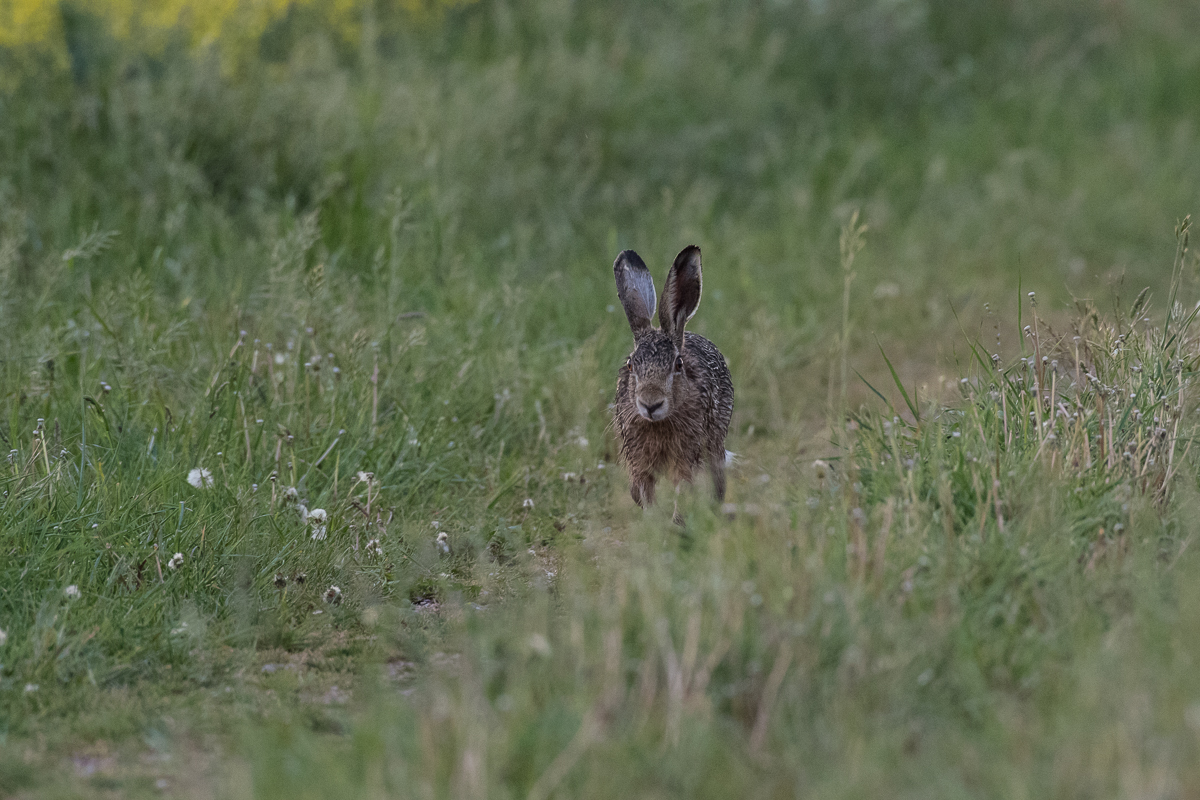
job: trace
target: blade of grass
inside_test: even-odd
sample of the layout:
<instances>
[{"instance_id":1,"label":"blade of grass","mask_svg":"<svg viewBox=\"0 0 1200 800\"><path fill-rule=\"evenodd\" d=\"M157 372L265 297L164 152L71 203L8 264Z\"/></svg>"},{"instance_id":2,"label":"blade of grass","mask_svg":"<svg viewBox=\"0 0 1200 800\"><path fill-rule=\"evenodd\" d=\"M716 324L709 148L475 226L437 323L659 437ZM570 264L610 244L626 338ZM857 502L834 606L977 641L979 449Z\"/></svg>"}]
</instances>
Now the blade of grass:
<instances>
[{"instance_id":1,"label":"blade of grass","mask_svg":"<svg viewBox=\"0 0 1200 800\"><path fill-rule=\"evenodd\" d=\"M917 407L909 396L900 379L894 367L884 351L881 344L877 341L877 345L884 360L888 367L894 382L901 394L908 408L913 415L915 421L919 426L920 420L920 415Z\"/></svg>"}]
</instances>

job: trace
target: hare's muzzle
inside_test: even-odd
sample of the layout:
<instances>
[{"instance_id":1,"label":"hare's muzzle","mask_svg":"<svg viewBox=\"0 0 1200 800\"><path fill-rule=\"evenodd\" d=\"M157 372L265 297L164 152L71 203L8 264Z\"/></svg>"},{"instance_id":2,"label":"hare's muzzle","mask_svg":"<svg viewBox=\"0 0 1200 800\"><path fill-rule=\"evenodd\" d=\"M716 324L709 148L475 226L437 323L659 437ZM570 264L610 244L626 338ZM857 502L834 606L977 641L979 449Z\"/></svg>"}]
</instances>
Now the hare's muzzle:
<instances>
[{"instance_id":1,"label":"hare's muzzle","mask_svg":"<svg viewBox=\"0 0 1200 800\"><path fill-rule=\"evenodd\" d=\"M651 399L638 397L636 400L636 406L638 414L644 419L650 421L659 421L668 416L670 410L669 406L669 402L666 397Z\"/></svg>"}]
</instances>

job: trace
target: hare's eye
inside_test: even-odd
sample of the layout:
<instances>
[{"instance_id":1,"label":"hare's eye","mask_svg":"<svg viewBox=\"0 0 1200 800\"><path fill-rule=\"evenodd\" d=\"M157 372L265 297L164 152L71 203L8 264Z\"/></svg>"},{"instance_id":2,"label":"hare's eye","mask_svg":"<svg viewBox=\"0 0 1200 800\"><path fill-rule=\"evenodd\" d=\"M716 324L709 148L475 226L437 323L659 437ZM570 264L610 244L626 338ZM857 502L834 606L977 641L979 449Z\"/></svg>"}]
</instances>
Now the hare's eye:
<instances>
[{"instance_id":1,"label":"hare's eye","mask_svg":"<svg viewBox=\"0 0 1200 800\"><path fill-rule=\"evenodd\" d=\"M676 372L682 372L684 367L682 357L677 355L675 362L674 368Z\"/></svg>"}]
</instances>

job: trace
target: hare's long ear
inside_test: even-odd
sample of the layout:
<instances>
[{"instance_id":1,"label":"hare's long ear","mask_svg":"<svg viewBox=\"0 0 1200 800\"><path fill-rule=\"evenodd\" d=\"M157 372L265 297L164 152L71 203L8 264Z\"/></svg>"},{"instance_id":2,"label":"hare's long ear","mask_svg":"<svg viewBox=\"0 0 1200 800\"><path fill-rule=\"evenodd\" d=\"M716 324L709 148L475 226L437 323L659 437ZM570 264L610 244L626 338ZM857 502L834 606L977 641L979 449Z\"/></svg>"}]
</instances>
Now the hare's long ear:
<instances>
[{"instance_id":1,"label":"hare's long ear","mask_svg":"<svg viewBox=\"0 0 1200 800\"><path fill-rule=\"evenodd\" d=\"M701 299L702 284L701 252L699 247L693 245L685 248L676 258L668 274L664 290L663 302L659 311L660 326L675 342L677 347L682 350L686 322L695 314Z\"/></svg>"},{"instance_id":2,"label":"hare's long ear","mask_svg":"<svg viewBox=\"0 0 1200 800\"><path fill-rule=\"evenodd\" d=\"M614 263L614 272L618 296L625 311L631 328L635 335L650 328L657 300L653 279L644 261L632 249L620 252Z\"/></svg>"}]
</instances>

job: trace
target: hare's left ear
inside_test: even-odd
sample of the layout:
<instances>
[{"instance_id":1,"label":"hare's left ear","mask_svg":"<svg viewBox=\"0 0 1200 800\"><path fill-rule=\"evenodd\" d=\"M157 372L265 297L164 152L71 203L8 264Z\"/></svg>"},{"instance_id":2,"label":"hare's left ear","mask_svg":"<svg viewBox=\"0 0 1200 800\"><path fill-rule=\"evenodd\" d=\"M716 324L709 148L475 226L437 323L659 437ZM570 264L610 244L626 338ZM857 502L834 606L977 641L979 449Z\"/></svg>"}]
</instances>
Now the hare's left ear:
<instances>
[{"instance_id":1,"label":"hare's left ear","mask_svg":"<svg viewBox=\"0 0 1200 800\"><path fill-rule=\"evenodd\" d=\"M701 252L699 247L693 245L687 247L678 254L667 276L662 303L659 309L660 327L674 340L677 347L682 351L685 324L696 312L702 295L702 279Z\"/></svg>"},{"instance_id":2,"label":"hare's left ear","mask_svg":"<svg viewBox=\"0 0 1200 800\"><path fill-rule=\"evenodd\" d=\"M657 300L652 276L644 262L633 249L620 252L614 263L614 273L618 295L626 314L632 331L636 337L651 328L651 322Z\"/></svg>"}]
</instances>

